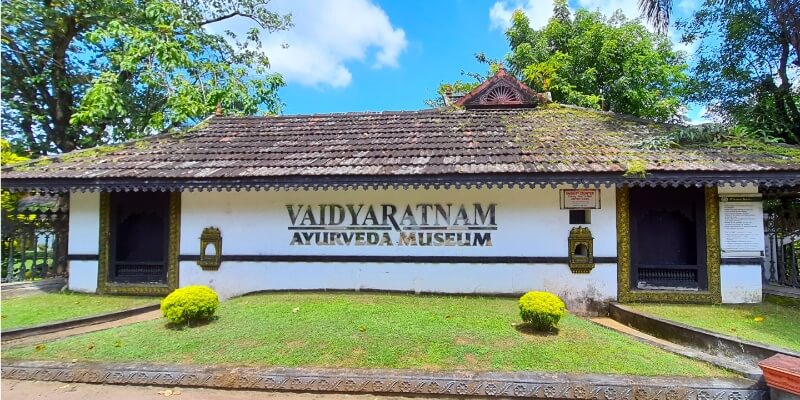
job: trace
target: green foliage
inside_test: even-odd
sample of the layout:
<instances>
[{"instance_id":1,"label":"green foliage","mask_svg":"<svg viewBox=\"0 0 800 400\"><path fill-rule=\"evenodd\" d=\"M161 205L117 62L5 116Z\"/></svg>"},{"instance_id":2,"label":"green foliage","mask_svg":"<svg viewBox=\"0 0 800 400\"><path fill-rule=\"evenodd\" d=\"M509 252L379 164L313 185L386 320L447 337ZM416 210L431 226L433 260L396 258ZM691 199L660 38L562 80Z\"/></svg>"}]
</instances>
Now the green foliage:
<instances>
[{"instance_id":1,"label":"green foliage","mask_svg":"<svg viewBox=\"0 0 800 400\"><path fill-rule=\"evenodd\" d=\"M154 297L110 295L110 296L80 293L65 291L65 292L37 294L29 296L14 298L4 298L2 302L2 330L26 327L90 316L148 305L157 304L159 299Z\"/></svg>"},{"instance_id":2,"label":"green foliage","mask_svg":"<svg viewBox=\"0 0 800 400\"><path fill-rule=\"evenodd\" d=\"M642 139L639 144L639 148L646 150L657 151L691 145L706 145L723 142L728 134L728 128L718 124L701 124L673 130L666 134L655 136L649 136Z\"/></svg>"},{"instance_id":3,"label":"green foliage","mask_svg":"<svg viewBox=\"0 0 800 400\"><path fill-rule=\"evenodd\" d=\"M563 301L556 295L546 292L533 291L527 293L520 298L518 303L521 317L523 321L529 324L533 329L541 331L549 330L555 327L566 312L566 307Z\"/></svg>"},{"instance_id":4,"label":"green foliage","mask_svg":"<svg viewBox=\"0 0 800 400\"><path fill-rule=\"evenodd\" d=\"M679 120L688 80L683 53L674 50L667 36L650 33L638 20L627 20L619 10L610 17L583 9L577 10L573 19L563 0L556 0L554 16L543 29L533 30L525 13L518 11L513 14L511 27L506 33L511 50L507 62L512 72L521 76L526 84L538 91L550 91L555 102L593 108L663 121Z\"/></svg>"},{"instance_id":5,"label":"green foliage","mask_svg":"<svg viewBox=\"0 0 800 400\"><path fill-rule=\"evenodd\" d=\"M560 321L558 335L531 335L524 329L514 329L512 323L519 321L518 300L505 297L475 296L446 296L353 292L347 293L328 292L256 293L222 302L217 313L223 322L189 330L165 329L163 320L147 321L79 335L48 343L45 349L36 352L35 344L19 347L2 345L2 360L77 360L92 362L184 363L226 365L247 365L255 367L390 369L438 370L527 371L638 375L643 376L661 375L707 377L734 377L730 373L716 367L653 347L579 317L567 314ZM586 354L603 354L603 357L587 357Z\"/></svg>"},{"instance_id":6,"label":"green foliage","mask_svg":"<svg viewBox=\"0 0 800 400\"><path fill-rule=\"evenodd\" d=\"M626 161L626 170L623 176L628 177L634 177L645 178L647 173L647 164L644 160L638 159L634 159Z\"/></svg>"},{"instance_id":7,"label":"green foliage","mask_svg":"<svg viewBox=\"0 0 800 400\"><path fill-rule=\"evenodd\" d=\"M666 319L755 342L763 343L795 351L800 351L800 336L793 334L796 330L800 315L799 303L778 305L767 302L750 304L700 305L678 304L629 304L627 305L642 312Z\"/></svg>"},{"instance_id":8,"label":"green foliage","mask_svg":"<svg viewBox=\"0 0 800 400\"><path fill-rule=\"evenodd\" d=\"M498 61L489 59L482 53L476 53L475 57L479 62L490 65L487 72L484 76L483 74L461 71L461 75L470 78L470 81L457 80L452 83L440 83L437 92L437 97L425 100L426 105L433 108L443 107L448 105L444 99L448 94L459 95L463 95L468 93L474 89L486 80L492 77L499 69L501 65Z\"/></svg>"},{"instance_id":9,"label":"green foliage","mask_svg":"<svg viewBox=\"0 0 800 400\"><path fill-rule=\"evenodd\" d=\"M429 99L425 101L426 105L433 108L443 107L447 105L445 102L444 97L450 94L464 94L471 91L481 84L478 82L466 82L459 80L452 83L440 83L440 84L437 90L437 98Z\"/></svg>"},{"instance_id":10,"label":"green foliage","mask_svg":"<svg viewBox=\"0 0 800 400\"><path fill-rule=\"evenodd\" d=\"M23 162L30 160L28 157L20 155L12 149L11 145L6 139L0 138L0 165L4 166L9 165L15 164Z\"/></svg>"},{"instance_id":11,"label":"green foliage","mask_svg":"<svg viewBox=\"0 0 800 400\"><path fill-rule=\"evenodd\" d=\"M29 160L29 158L18 154L12 148L10 143L6 139L0 138L0 164L2 166L21 163ZM6 190L0 190L0 208L2 211L4 220L6 217L6 213L10 212L16 209L17 205L23 194L21 193L11 193Z\"/></svg>"},{"instance_id":12,"label":"green foliage","mask_svg":"<svg viewBox=\"0 0 800 400\"><path fill-rule=\"evenodd\" d=\"M288 29L291 24L289 17L271 12L260 0L236 0L224 2L151 0L135 1L68 0L59 2L34 2L22 0L3 1L2 69L3 135L37 154L65 152L187 127L212 114L218 103L227 114L254 114L260 111L279 112L281 105L276 92L285 83L280 75L268 73L269 62L262 49L258 32ZM237 23L255 26L243 36L208 28L210 24L238 17Z\"/></svg>"},{"instance_id":13,"label":"green foliage","mask_svg":"<svg viewBox=\"0 0 800 400\"><path fill-rule=\"evenodd\" d=\"M161 303L161 309L162 313L168 320L177 325L190 324L194 322L207 321L212 317L219 305L219 299L216 293L210 288L206 286L196 285L177 289L168 295Z\"/></svg>"},{"instance_id":14,"label":"green foliage","mask_svg":"<svg viewBox=\"0 0 800 400\"><path fill-rule=\"evenodd\" d=\"M692 87L690 100L708 104L711 112L729 125L740 125L755 133L763 139L773 137L790 144L800 144L800 81L796 78L800 72L800 39L798 35L797 2L773 0L739 0L735 1L706 1L690 20L678 22L684 33L682 40L688 43L700 43L695 54L696 64L693 69Z\"/></svg>"},{"instance_id":15,"label":"green foliage","mask_svg":"<svg viewBox=\"0 0 800 400\"><path fill-rule=\"evenodd\" d=\"M654 151L661 150L678 147L678 143L675 139L673 135L669 135L648 136L641 140L639 147L644 150L649 150Z\"/></svg>"},{"instance_id":16,"label":"green foliage","mask_svg":"<svg viewBox=\"0 0 800 400\"><path fill-rule=\"evenodd\" d=\"M638 147L644 150L657 151L673 148L688 148L695 147L728 149L742 154L763 155L770 155L770 162L783 162L800 163L800 150L795 146L790 146L783 144L780 138L762 136L762 132L756 131L741 125L730 127L718 124L704 124L673 130L667 134L647 137L641 140ZM629 168L628 173L635 174ZM639 169L634 164L633 169Z\"/></svg>"}]
</instances>

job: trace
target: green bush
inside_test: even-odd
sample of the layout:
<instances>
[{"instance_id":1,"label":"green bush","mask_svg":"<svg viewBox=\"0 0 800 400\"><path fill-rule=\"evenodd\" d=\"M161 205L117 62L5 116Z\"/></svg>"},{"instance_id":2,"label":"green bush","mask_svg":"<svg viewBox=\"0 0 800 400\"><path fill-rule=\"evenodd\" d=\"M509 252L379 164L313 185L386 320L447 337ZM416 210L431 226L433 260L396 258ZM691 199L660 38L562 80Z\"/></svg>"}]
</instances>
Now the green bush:
<instances>
[{"instance_id":1,"label":"green bush","mask_svg":"<svg viewBox=\"0 0 800 400\"><path fill-rule=\"evenodd\" d=\"M173 323L179 325L201 321L205 321L211 318L215 312L219 304L219 299L217 295L210 287L197 285L195 286L189 286L177 289L168 295L161 303L161 309L163 316Z\"/></svg>"},{"instance_id":2,"label":"green bush","mask_svg":"<svg viewBox=\"0 0 800 400\"><path fill-rule=\"evenodd\" d=\"M535 330L546 331L556 326L560 319L564 316L566 308L565 303L556 295L546 292L535 292L529 292L522 296L519 301L520 314L523 321L527 323Z\"/></svg>"}]
</instances>

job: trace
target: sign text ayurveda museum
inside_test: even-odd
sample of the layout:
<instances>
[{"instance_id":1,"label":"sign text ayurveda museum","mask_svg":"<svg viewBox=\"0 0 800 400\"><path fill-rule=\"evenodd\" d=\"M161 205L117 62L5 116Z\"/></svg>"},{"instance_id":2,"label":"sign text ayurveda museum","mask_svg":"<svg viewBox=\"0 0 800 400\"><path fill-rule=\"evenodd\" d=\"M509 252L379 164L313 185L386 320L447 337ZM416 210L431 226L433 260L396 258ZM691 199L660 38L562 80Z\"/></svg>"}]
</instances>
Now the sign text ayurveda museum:
<instances>
[{"instance_id":1,"label":"sign text ayurveda museum","mask_svg":"<svg viewBox=\"0 0 800 400\"><path fill-rule=\"evenodd\" d=\"M418 203L398 207L392 204L369 205L361 204L321 204L317 205L293 204L286 205L290 223L288 230L292 232L290 245L375 246L492 246L492 231L497 231L496 216L496 204L484 204Z\"/></svg>"}]
</instances>

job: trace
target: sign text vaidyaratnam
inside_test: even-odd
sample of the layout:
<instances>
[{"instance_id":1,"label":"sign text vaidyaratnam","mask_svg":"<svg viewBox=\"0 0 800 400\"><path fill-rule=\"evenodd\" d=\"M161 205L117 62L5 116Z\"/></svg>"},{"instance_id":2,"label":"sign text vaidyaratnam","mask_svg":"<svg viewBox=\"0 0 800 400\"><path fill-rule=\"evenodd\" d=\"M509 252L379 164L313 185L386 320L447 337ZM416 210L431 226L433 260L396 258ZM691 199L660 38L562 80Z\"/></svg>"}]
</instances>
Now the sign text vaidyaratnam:
<instances>
[{"instance_id":1,"label":"sign text vaidyaratnam","mask_svg":"<svg viewBox=\"0 0 800 400\"><path fill-rule=\"evenodd\" d=\"M377 246L492 246L492 231L497 231L496 214L497 204L485 204L420 203L401 206L391 204L370 205L360 204L286 204L290 224L288 228L292 233L290 245Z\"/></svg>"}]
</instances>

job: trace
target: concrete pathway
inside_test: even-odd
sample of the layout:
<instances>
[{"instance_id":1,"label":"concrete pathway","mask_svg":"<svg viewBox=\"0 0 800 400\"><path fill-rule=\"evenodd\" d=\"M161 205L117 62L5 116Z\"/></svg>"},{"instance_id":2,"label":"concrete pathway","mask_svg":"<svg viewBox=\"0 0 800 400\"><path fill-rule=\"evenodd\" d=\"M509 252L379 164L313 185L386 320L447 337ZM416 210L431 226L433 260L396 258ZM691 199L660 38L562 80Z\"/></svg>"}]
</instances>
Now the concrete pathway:
<instances>
[{"instance_id":1,"label":"concrete pathway","mask_svg":"<svg viewBox=\"0 0 800 400\"><path fill-rule=\"evenodd\" d=\"M24 399L57 400L161 400L169 399L180 400L236 400L255 399L318 400L370 400L374 399L389 400L409 400L404 397L388 397L369 395L325 394L309 393L267 392L254 391L221 390L194 388L169 388L146 386L100 385L74 383L68 384L56 382L24 381L3 379L0 394L3 400L20 400Z\"/></svg>"},{"instance_id":2,"label":"concrete pathway","mask_svg":"<svg viewBox=\"0 0 800 400\"><path fill-rule=\"evenodd\" d=\"M163 313L159 310L152 311L117 320L62 330L61 331L9 340L3 342L3 347L8 347L24 345L35 344L52 341L80 334L103 330L125 325L140 322L161 318Z\"/></svg>"},{"instance_id":3,"label":"concrete pathway","mask_svg":"<svg viewBox=\"0 0 800 400\"><path fill-rule=\"evenodd\" d=\"M645 333L623 324L611 318L605 317L599 318L590 318L592 322L605 327L630 336L639 341L653 345L667 351L709 363L728 370L736 372L748 378L758 380L762 373L760 369L738 362L735 360L706 353L700 350L680 345Z\"/></svg>"}]
</instances>

